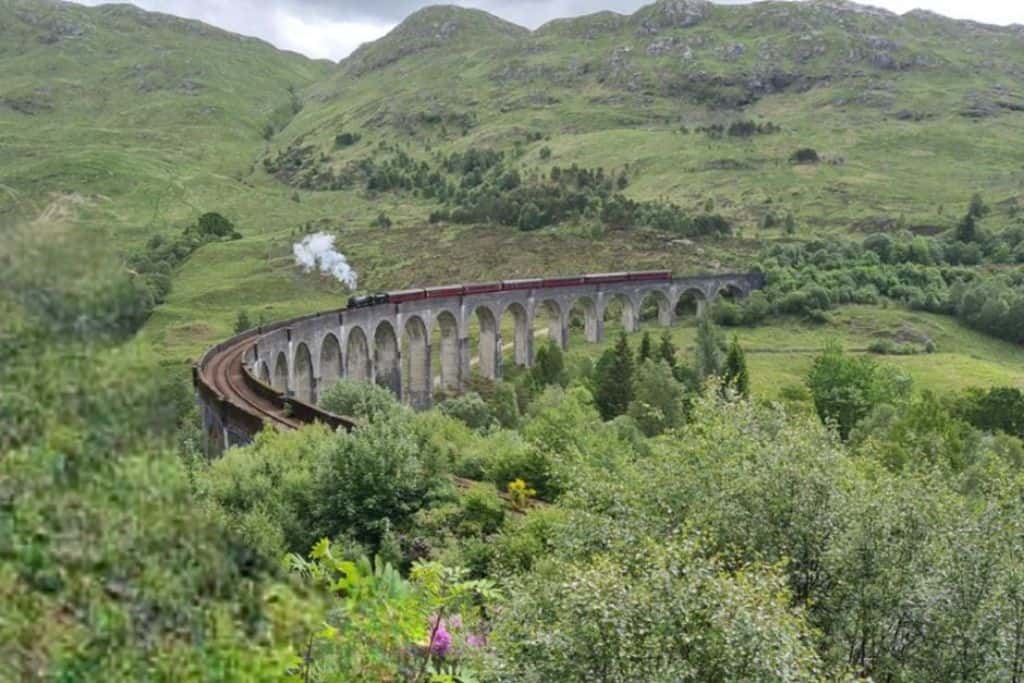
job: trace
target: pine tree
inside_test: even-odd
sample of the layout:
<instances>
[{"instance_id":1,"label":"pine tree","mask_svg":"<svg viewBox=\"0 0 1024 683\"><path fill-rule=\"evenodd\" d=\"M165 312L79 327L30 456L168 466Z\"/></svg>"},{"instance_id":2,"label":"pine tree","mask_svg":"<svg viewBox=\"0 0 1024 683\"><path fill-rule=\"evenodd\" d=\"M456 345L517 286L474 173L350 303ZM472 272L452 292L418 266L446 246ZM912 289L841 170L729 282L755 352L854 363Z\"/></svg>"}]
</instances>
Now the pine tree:
<instances>
[{"instance_id":1,"label":"pine tree","mask_svg":"<svg viewBox=\"0 0 1024 683\"><path fill-rule=\"evenodd\" d=\"M673 370L677 365L677 349L671 339L669 331L665 330L662 334L658 351L658 357L667 363Z\"/></svg>"},{"instance_id":2,"label":"pine tree","mask_svg":"<svg viewBox=\"0 0 1024 683\"><path fill-rule=\"evenodd\" d=\"M732 388L740 397L749 398L749 376L744 352L738 341L738 337L734 335L731 342L726 359L723 376L725 386Z\"/></svg>"},{"instance_id":3,"label":"pine tree","mask_svg":"<svg viewBox=\"0 0 1024 683\"><path fill-rule=\"evenodd\" d=\"M700 318L698 325L696 341L696 355L695 372L701 384L713 375L721 375L723 366L722 349L724 345L721 338L721 334L711 321L709 315L705 315Z\"/></svg>"},{"instance_id":4,"label":"pine tree","mask_svg":"<svg viewBox=\"0 0 1024 683\"><path fill-rule=\"evenodd\" d=\"M614 348L606 351L599 360L596 369L596 402L603 418L607 420L625 414L633 397L634 358L625 334L621 333Z\"/></svg>"},{"instance_id":5,"label":"pine tree","mask_svg":"<svg viewBox=\"0 0 1024 683\"><path fill-rule=\"evenodd\" d=\"M554 340L548 340L548 342L538 350L533 368L531 370L531 374L536 386L559 385L565 385L567 379L564 366L564 356L560 347Z\"/></svg>"},{"instance_id":6,"label":"pine tree","mask_svg":"<svg viewBox=\"0 0 1024 683\"><path fill-rule=\"evenodd\" d=\"M975 241L977 234L976 221L974 215L969 212L963 218L958 225L956 232L957 238L960 242L969 243Z\"/></svg>"},{"instance_id":7,"label":"pine tree","mask_svg":"<svg viewBox=\"0 0 1024 683\"><path fill-rule=\"evenodd\" d=\"M641 364L646 361L652 359L654 351L653 344L648 331L644 331L639 349L637 363Z\"/></svg>"}]
</instances>

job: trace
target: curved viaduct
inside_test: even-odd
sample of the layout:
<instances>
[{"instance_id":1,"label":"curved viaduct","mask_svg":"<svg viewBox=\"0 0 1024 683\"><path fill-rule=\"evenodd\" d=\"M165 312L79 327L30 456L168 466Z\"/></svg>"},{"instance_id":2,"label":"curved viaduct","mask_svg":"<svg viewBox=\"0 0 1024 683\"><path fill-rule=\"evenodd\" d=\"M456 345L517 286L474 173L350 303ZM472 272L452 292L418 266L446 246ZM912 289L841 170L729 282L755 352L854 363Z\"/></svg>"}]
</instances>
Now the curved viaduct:
<instances>
[{"instance_id":1,"label":"curved viaduct","mask_svg":"<svg viewBox=\"0 0 1024 683\"><path fill-rule=\"evenodd\" d=\"M602 341L606 315L615 312L626 331L638 330L642 311L657 315L658 324L668 326L684 312L700 314L708 303L722 296L744 297L764 284L760 273L675 277L665 271L516 280L407 290L355 300L347 308L296 318L245 332L209 350L192 369L210 452L248 443L266 423L283 430L318 421L334 427L352 428L353 420L318 409L318 398L340 378L377 382L417 409L431 406L435 391L451 392L463 389L472 369L489 378L501 378L504 351L511 346L516 365L531 366L535 355L535 329L540 322L549 338L568 349L570 320L582 320L587 342ZM502 329L511 330L511 339L503 340Z\"/></svg>"}]
</instances>

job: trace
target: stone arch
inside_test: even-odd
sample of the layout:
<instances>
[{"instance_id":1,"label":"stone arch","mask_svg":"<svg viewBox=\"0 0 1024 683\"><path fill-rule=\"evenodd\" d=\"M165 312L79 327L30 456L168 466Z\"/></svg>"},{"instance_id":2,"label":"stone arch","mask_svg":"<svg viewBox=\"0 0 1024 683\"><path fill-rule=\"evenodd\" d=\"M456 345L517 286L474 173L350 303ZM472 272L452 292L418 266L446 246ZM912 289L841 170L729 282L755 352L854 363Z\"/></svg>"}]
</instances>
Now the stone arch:
<instances>
[{"instance_id":1,"label":"stone arch","mask_svg":"<svg viewBox=\"0 0 1024 683\"><path fill-rule=\"evenodd\" d=\"M305 342L298 344L295 352L294 367L295 395L299 400L309 403L316 402L316 389L311 352Z\"/></svg>"},{"instance_id":2,"label":"stone arch","mask_svg":"<svg viewBox=\"0 0 1024 683\"><path fill-rule=\"evenodd\" d=\"M601 314L602 321L605 323L609 322L609 314L613 316L618 313L620 323L623 329L627 334L636 331L637 327L637 312L634 303L626 294L620 292L610 294L604 304Z\"/></svg>"},{"instance_id":3,"label":"stone arch","mask_svg":"<svg viewBox=\"0 0 1024 683\"><path fill-rule=\"evenodd\" d=\"M602 340L603 322L598 315L597 307L592 297L580 297L573 304L570 314L570 325L574 325L577 321L581 322L585 340L589 343L596 343Z\"/></svg>"},{"instance_id":4,"label":"stone arch","mask_svg":"<svg viewBox=\"0 0 1024 683\"><path fill-rule=\"evenodd\" d=\"M401 358L397 335L391 323L387 321L380 321L374 333L374 356L375 380L378 385L388 388L397 396L401 398Z\"/></svg>"},{"instance_id":5,"label":"stone arch","mask_svg":"<svg viewBox=\"0 0 1024 683\"><path fill-rule=\"evenodd\" d=\"M534 314L534 320L547 319L547 338L553 340L564 350L568 348L568 329L567 310L563 310L563 305L555 299L545 299L537 303Z\"/></svg>"},{"instance_id":6,"label":"stone arch","mask_svg":"<svg viewBox=\"0 0 1024 683\"><path fill-rule=\"evenodd\" d=\"M257 364L256 371L257 377L259 381L268 386L272 386L272 381L270 369L268 365L265 361L259 361Z\"/></svg>"},{"instance_id":7,"label":"stone arch","mask_svg":"<svg viewBox=\"0 0 1024 683\"><path fill-rule=\"evenodd\" d=\"M445 392L459 391L462 375L460 341L458 320L454 314L446 310L441 310L436 317L436 330L439 336L437 344L440 350L439 359L439 368L440 372L438 384L440 389Z\"/></svg>"},{"instance_id":8,"label":"stone arch","mask_svg":"<svg viewBox=\"0 0 1024 683\"><path fill-rule=\"evenodd\" d=\"M507 315L511 315L513 330L513 356L515 365L522 367L531 366L533 339L529 316L527 310L521 303L514 302L506 306L502 314L502 324Z\"/></svg>"},{"instance_id":9,"label":"stone arch","mask_svg":"<svg viewBox=\"0 0 1024 683\"><path fill-rule=\"evenodd\" d=\"M272 387L279 392L284 393L288 393L289 375L287 355L283 351L277 354L272 381Z\"/></svg>"},{"instance_id":10,"label":"stone arch","mask_svg":"<svg viewBox=\"0 0 1024 683\"><path fill-rule=\"evenodd\" d=\"M430 338L426 323L418 316L412 316L405 322L403 338L403 385L406 390L406 400L415 407L428 407L430 403L432 379Z\"/></svg>"},{"instance_id":11,"label":"stone arch","mask_svg":"<svg viewBox=\"0 0 1024 683\"><path fill-rule=\"evenodd\" d=\"M347 345L345 356L347 378L356 381L367 382L371 380L371 367L368 342L365 333L361 327L355 327L348 333Z\"/></svg>"},{"instance_id":12,"label":"stone arch","mask_svg":"<svg viewBox=\"0 0 1024 683\"><path fill-rule=\"evenodd\" d=\"M664 290L655 288L641 292L640 316L641 322L655 318L660 326L671 326L673 319L673 309L668 295Z\"/></svg>"},{"instance_id":13,"label":"stone arch","mask_svg":"<svg viewBox=\"0 0 1024 683\"><path fill-rule=\"evenodd\" d=\"M321 342L319 369L319 392L321 396L341 379L343 367L341 347L337 337L332 333L328 333Z\"/></svg>"},{"instance_id":14,"label":"stone arch","mask_svg":"<svg viewBox=\"0 0 1024 683\"><path fill-rule=\"evenodd\" d=\"M731 282L720 285L716 291L715 298L716 300L723 299L729 301L737 300L743 298L744 294L744 290L738 284Z\"/></svg>"},{"instance_id":15,"label":"stone arch","mask_svg":"<svg viewBox=\"0 0 1024 683\"><path fill-rule=\"evenodd\" d=\"M681 292L674 307L674 312L676 319L686 319L698 317L703 314L706 302L706 297L703 291L697 288L692 287Z\"/></svg>"},{"instance_id":16,"label":"stone arch","mask_svg":"<svg viewBox=\"0 0 1024 683\"><path fill-rule=\"evenodd\" d=\"M477 369L482 376L491 379L495 379L501 376L500 358L501 350L501 337L497 319L493 311L487 305L480 305L475 308L473 315L478 319L479 327L476 359Z\"/></svg>"}]
</instances>

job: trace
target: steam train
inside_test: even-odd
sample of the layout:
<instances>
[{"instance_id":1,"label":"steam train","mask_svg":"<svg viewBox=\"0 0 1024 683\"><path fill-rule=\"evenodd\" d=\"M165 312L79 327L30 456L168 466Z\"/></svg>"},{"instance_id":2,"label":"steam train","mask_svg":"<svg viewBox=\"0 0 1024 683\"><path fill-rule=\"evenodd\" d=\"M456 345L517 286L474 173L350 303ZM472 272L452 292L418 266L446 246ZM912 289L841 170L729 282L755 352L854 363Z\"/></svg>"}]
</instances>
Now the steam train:
<instances>
[{"instance_id":1,"label":"steam train","mask_svg":"<svg viewBox=\"0 0 1024 683\"><path fill-rule=\"evenodd\" d=\"M377 293L349 298L348 309L361 309L386 304L398 304L433 299L438 299L510 291L591 285L592 284L613 284L631 282L666 282L672 279L671 271L643 271L645 272L592 274L580 276L505 280L501 282L444 286Z\"/></svg>"}]
</instances>

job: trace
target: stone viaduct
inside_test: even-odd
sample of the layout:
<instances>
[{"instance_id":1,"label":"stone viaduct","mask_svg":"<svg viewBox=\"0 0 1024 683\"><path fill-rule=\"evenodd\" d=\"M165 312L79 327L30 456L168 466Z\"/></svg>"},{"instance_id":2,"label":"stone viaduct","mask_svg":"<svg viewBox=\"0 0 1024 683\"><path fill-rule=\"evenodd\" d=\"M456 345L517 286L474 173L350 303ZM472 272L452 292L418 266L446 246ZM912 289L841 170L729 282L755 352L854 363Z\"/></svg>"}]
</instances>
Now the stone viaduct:
<instances>
[{"instance_id":1,"label":"stone viaduct","mask_svg":"<svg viewBox=\"0 0 1024 683\"><path fill-rule=\"evenodd\" d=\"M472 371L493 379L502 377L504 352L510 348L516 365L529 367L535 356L535 328L566 350L572 321L581 322L587 342L603 341L606 316L616 315L627 332L638 330L642 313L655 317L660 325L669 326L682 314L701 314L708 303L720 297L744 297L764 284L761 274L726 274L676 278L666 271L502 281L498 283L467 284L402 291L350 303L348 308L312 315L250 331L213 349L197 364L194 375L208 433L220 440L219 448L252 439L256 400L246 394L258 393L264 407L291 405L283 415L307 414L305 421L343 419L317 411L318 398L341 378L377 382L417 409L430 407L435 391L456 392L463 388ZM224 358L232 351L237 355L239 369Z\"/></svg>"}]
</instances>

